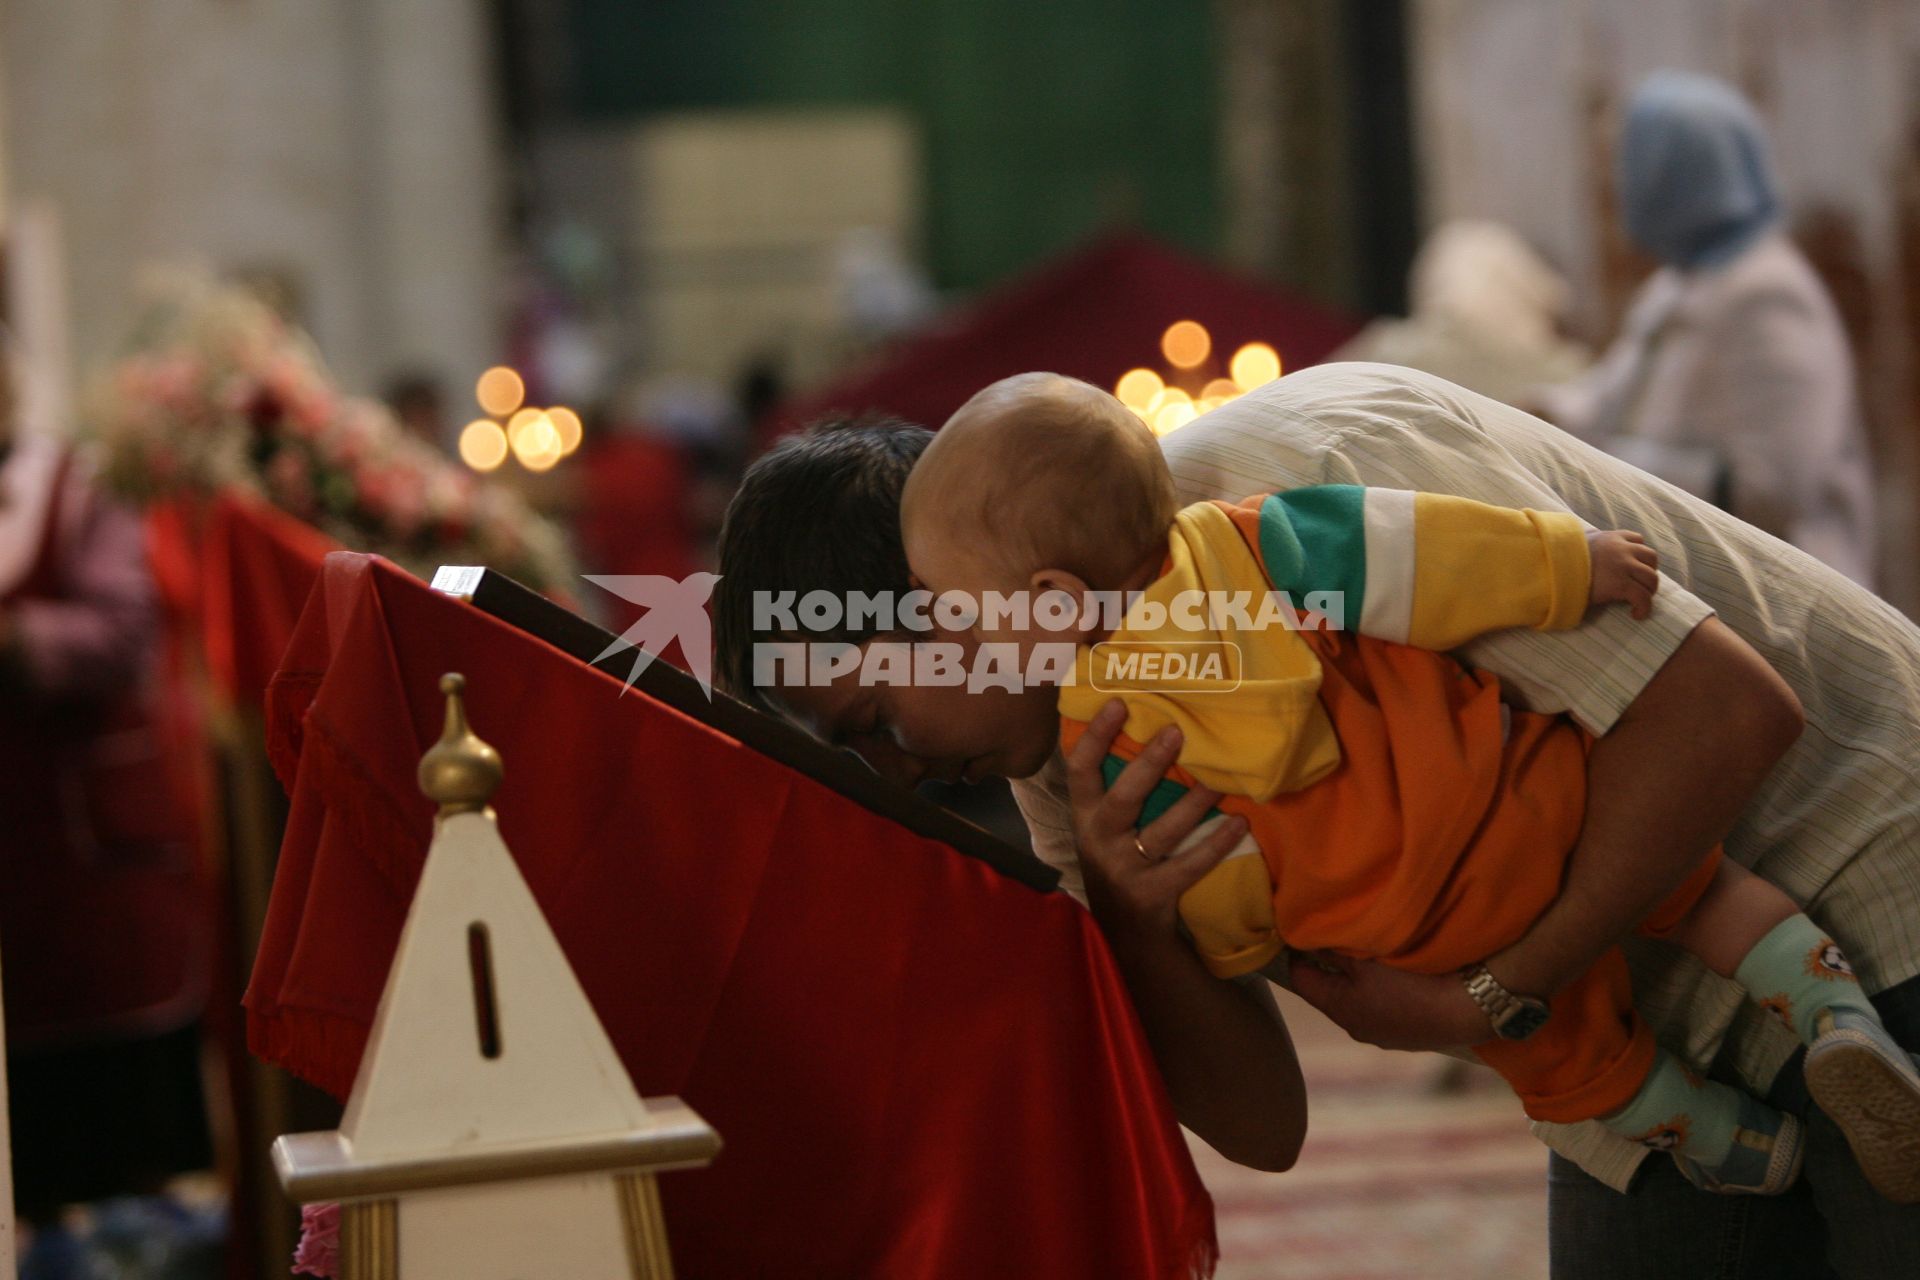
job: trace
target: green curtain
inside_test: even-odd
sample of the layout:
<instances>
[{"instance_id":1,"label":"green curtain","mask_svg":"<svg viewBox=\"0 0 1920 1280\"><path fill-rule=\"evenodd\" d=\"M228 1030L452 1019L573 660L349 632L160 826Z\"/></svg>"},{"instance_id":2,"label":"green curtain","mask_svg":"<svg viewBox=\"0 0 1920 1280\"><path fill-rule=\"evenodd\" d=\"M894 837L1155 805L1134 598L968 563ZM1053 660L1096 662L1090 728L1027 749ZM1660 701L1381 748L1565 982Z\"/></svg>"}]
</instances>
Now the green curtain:
<instances>
[{"instance_id":1,"label":"green curtain","mask_svg":"<svg viewBox=\"0 0 1920 1280\"><path fill-rule=\"evenodd\" d=\"M584 119L621 119L670 110L739 107L895 106L908 112L921 130L925 159L925 244L930 265L942 287L967 289L1015 272L1110 225L1129 223L1205 254L1214 251L1219 219L1213 27L1205 0L618 0L572 0L573 110Z\"/></svg>"}]
</instances>

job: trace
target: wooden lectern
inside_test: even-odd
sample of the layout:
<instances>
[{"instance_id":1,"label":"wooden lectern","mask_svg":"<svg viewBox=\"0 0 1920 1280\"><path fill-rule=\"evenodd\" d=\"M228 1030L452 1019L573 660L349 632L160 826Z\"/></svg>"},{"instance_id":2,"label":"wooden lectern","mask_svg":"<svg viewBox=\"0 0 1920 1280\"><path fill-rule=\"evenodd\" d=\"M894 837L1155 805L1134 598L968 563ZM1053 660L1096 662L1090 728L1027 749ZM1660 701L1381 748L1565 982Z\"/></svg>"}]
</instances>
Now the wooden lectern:
<instances>
[{"instance_id":1,"label":"wooden lectern","mask_svg":"<svg viewBox=\"0 0 1920 1280\"><path fill-rule=\"evenodd\" d=\"M440 681L447 700L444 733L419 763L420 786L440 806L435 832L339 1131L282 1136L272 1149L276 1171L293 1200L341 1202L340 1280L513 1280L532 1275L555 1280L664 1280L672 1274L655 1176L662 1171L707 1165L719 1150L719 1136L677 1098L640 1099L500 836L488 803L501 780L501 759L467 727L459 674Z\"/></svg>"}]
</instances>

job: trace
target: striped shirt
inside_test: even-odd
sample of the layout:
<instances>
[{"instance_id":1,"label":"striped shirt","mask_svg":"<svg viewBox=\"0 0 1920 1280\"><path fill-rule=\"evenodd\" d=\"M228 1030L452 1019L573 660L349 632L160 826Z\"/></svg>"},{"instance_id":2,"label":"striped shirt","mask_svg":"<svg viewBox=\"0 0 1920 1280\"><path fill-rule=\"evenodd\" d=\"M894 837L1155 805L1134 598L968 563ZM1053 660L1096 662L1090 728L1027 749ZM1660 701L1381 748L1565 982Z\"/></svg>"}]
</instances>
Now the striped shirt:
<instances>
[{"instance_id":1,"label":"striped shirt","mask_svg":"<svg viewBox=\"0 0 1920 1280\"><path fill-rule=\"evenodd\" d=\"M1383 365L1339 364L1310 368L1270 384L1177 431L1163 445L1183 503L1318 484L1358 484L1452 494L1502 506L1571 511L1593 527L1638 530L1660 552L1664 574L1651 619L1635 623L1625 610L1604 610L1574 632L1499 632L1456 650L1461 660L1501 677L1509 700L1529 710L1567 713L1597 736L1608 730L1695 626L1713 613L1768 660L1801 698L1808 726L1725 839L1728 854L1789 892L1844 947L1868 990L1877 991L1920 975L1920 631L1899 612L1812 557L1509 406L1412 370ZM1723 1049L1740 1077L1764 1086L1797 1046L1784 1027L1755 1013L1741 989L1677 948L1631 937L1623 942L1634 972L1637 1005L1663 1044L1704 1069ZM1063 886L1084 899L1060 759L1014 789L1039 855L1063 872ZM1544 1140L1606 1183L1624 1189L1647 1150L1589 1124L1534 1126Z\"/></svg>"}]
</instances>

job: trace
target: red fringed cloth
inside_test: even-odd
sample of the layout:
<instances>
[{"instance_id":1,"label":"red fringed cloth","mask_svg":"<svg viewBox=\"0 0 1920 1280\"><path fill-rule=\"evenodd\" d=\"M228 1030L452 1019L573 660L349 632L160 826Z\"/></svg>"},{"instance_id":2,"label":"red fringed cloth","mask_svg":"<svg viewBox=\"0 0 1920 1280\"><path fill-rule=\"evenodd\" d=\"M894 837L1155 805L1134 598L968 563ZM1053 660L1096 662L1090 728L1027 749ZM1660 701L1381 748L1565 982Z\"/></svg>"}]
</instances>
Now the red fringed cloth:
<instances>
[{"instance_id":1,"label":"red fringed cloth","mask_svg":"<svg viewBox=\"0 0 1920 1280\"><path fill-rule=\"evenodd\" d=\"M432 807L414 787L417 759L440 732L442 672L465 672L471 723L502 752L506 779L494 802L504 836L641 1093L681 1095L721 1132L725 1146L714 1166L662 1179L672 1246L683 1274L705 1277L1154 1277L1207 1275L1215 1258L1211 1202L1196 1176L1120 978L1089 916L1062 894L1041 895L886 819L468 605L440 595L378 559L331 555L269 692L269 747L293 806L247 1006L253 1051L343 1096L350 1088L431 833Z\"/></svg>"}]
</instances>

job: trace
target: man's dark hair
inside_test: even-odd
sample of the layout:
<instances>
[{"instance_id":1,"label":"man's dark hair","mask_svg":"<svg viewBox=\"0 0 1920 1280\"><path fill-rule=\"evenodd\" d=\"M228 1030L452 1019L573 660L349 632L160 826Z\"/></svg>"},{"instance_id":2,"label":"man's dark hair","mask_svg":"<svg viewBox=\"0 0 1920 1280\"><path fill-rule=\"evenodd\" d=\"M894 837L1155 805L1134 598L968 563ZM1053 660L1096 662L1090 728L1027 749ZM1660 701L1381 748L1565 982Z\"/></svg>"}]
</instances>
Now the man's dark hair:
<instances>
[{"instance_id":1,"label":"man's dark hair","mask_svg":"<svg viewBox=\"0 0 1920 1280\"><path fill-rule=\"evenodd\" d=\"M850 593L906 592L911 582L899 528L899 503L908 474L934 433L893 417L872 416L820 420L778 443L748 468L726 514L719 539L719 573L713 604L717 680L726 691L764 710L770 709L762 691L753 686L753 653L756 643L783 640L864 644L880 632L843 626L802 636L753 628L752 603L757 593L828 591L845 602Z\"/></svg>"}]
</instances>

